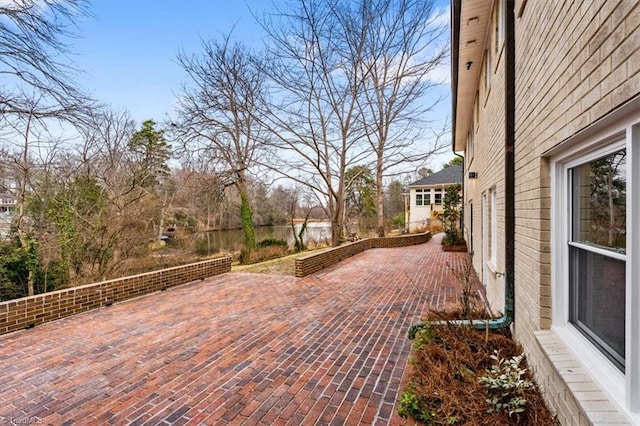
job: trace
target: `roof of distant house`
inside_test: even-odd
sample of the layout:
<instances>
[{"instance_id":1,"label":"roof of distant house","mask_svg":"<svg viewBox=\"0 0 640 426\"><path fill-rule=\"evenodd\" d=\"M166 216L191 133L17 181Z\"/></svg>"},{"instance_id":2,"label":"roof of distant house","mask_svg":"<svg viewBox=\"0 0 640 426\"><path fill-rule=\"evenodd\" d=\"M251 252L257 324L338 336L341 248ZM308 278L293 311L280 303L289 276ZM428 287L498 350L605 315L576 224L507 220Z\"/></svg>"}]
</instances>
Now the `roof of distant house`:
<instances>
[{"instance_id":1,"label":"roof of distant house","mask_svg":"<svg viewBox=\"0 0 640 426\"><path fill-rule=\"evenodd\" d=\"M437 172L422 178L408 185L410 187L425 186L449 184L462 183L463 179L463 169L461 165L451 165Z\"/></svg>"}]
</instances>

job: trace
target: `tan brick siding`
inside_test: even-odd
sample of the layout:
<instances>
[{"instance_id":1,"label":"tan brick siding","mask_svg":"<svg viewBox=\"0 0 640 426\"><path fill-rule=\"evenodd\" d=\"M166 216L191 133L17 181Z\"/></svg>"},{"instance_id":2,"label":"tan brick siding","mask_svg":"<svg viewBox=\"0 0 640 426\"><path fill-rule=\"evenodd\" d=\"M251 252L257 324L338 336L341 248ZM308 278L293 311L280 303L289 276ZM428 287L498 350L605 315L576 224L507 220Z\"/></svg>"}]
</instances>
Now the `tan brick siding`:
<instances>
[{"instance_id":1,"label":"tan brick siding","mask_svg":"<svg viewBox=\"0 0 640 426\"><path fill-rule=\"evenodd\" d=\"M128 299L163 290L170 287L202 279L231 271L231 258L227 256L192 264L86 285L4 302L0 303L0 334L6 333L26 328L93 309L105 306Z\"/></svg>"},{"instance_id":2,"label":"tan brick siding","mask_svg":"<svg viewBox=\"0 0 640 426\"><path fill-rule=\"evenodd\" d=\"M579 425L590 424L582 404L576 401L574 390L560 375L554 363L540 346L535 334L550 328L552 322L551 261L551 186L549 160L543 154L640 94L640 5L634 0L517 1L515 26L516 30L516 64L515 227L515 267L516 319L514 329L515 336L524 347L531 367L545 392L545 396L563 424ZM478 171L478 179L465 181L466 225L470 223L468 201L473 202L473 238L474 266L480 276L482 269L482 194L495 185L498 192L498 270L502 271L504 254L504 178L503 171L504 152L504 59L502 58L491 80L490 94L483 93L484 75L479 83L480 93L479 123L475 137L475 156L467 159L466 171ZM490 273L486 282L488 298L494 310L502 306L503 282L496 282Z\"/></svg>"},{"instance_id":3,"label":"tan brick siding","mask_svg":"<svg viewBox=\"0 0 640 426\"><path fill-rule=\"evenodd\" d=\"M483 220L482 195L487 193L487 205L491 204L489 190L495 188L497 199L497 240L495 269L487 273L483 282L487 290L487 297L492 309L495 313L504 312L504 279L502 275L504 271L504 196L504 144L505 136L504 115L504 44L497 54L492 50L491 83L488 91L485 87L483 70L480 77L478 103L478 122L474 124L474 158L468 158L465 170L478 172L478 177L473 180L467 180L465 188L466 210L465 224L468 244L470 243L469 232L473 232L473 265L481 279L483 268L488 268L489 259L483 259L483 240L489 236L483 234ZM469 202L473 202L473 230L468 229L471 222L469 215ZM490 225L486 232L491 233Z\"/></svg>"},{"instance_id":4,"label":"tan brick siding","mask_svg":"<svg viewBox=\"0 0 640 426\"><path fill-rule=\"evenodd\" d=\"M552 320L551 275L551 198L549 161L543 154L640 93L640 30L640 6L632 0L566 2L528 1L521 17L516 18L516 214L515 263L516 309L515 336L524 346L537 379L562 424L591 424L585 413L585 404L577 402L575 390L557 371L557 360L552 360L541 348L535 336L537 331L550 328Z\"/></svg>"},{"instance_id":5,"label":"tan brick siding","mask_svg":"<svg viewBox=\"0 0 640 426\"><path fill-rule=\"evenodd\" d=\"M516 266L515 272L517 297L516 311L519 319L516 326L517 331L524 339L534 330L551 327L550 233L550 173L548 161L542 154L629 100L640 92L640 30L640 8L634 0L603 1L547 2L528 2L521 17L516 19Z\"/></svg>"}]
</instances>

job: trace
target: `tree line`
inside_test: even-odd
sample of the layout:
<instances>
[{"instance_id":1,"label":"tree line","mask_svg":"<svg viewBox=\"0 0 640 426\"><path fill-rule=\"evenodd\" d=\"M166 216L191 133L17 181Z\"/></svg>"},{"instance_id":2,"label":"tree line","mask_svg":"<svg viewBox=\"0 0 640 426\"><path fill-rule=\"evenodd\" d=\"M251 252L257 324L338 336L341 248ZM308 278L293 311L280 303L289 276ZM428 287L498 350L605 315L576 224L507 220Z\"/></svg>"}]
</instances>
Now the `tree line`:
<instances>
[{"instance_id":1,"label":"tree line","mask_svg":"<svg viewBox=\"0 0 640 426\"><path fill-rule=\"evenodd\" d=\"M7 53L0 55L0 192L12 193L17 201L9 235L0 245L0 291L3 298L46 291L56 287L115 276L127 260L142 256L169 225L195 230L242 227L247 251L256 247L254 225L292 222L293 218L327 218L331 223L331 244L339 245L354 219L383 236L392 218L404 210L400 172L418 167L444 148L445 128L433 128L430 115L439 100L433 73L447 59L446 28L440 24L431 0L297 0L279 4L275 10L256 20L266 35L264 47L247 46L235 40L232 33L210 40L202 40L199 52L177 52L177 61L186 73L175 110L168 121L135 123L127 111L116 111L85 94L76 84L77 72L68 62L75 22L90 15L90 4L84 0L28 0L0 3L0 44Z\"/></svg>"}]
</instances>

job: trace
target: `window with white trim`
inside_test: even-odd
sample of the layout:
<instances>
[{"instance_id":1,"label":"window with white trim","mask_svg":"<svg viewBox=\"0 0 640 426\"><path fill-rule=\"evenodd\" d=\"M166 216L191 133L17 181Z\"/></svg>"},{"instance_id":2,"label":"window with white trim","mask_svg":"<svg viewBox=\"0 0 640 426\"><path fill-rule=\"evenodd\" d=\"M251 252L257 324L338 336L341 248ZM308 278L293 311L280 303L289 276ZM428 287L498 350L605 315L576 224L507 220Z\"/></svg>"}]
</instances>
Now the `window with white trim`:
<instances>
[{"instance_id":1,"label":"window with white trim","mask_svg":"<svg viewBox=\"0 0 640 426\"><path fill-rule=\"evenodd\" d=\"M503 0L497 0L494 11L494 51L497 57L503 45L505 36L505 16L506 2Z\"/></svg>"},{"instance_id":2,"label":"window with white trim","mask_svg":"<svg viewBox=\"0 0 640 426\"><path fill-rule=\"evenodd\" d=\"M492 72L491 65L491 50L485 50L484 65L484 82L485 96L489 95L488 94L490 89Z\"/></svg>"},{"instance_id":3,"label":"window with white trim","mask_svg":"<svg viewBox=\"0 0 640 426\"><path fill-rule=\"evenodd\" d=\"M552 209L553 326L556 332L568 342L575 354L609 393L626 411L634 416L640 412L640 365L632 360L640 359L640 199L640 117L636 116L618 119L617 124L602 125L587 130L591 136L569 141L572 146L552 159Z\"/></svg>"},{"instance_id":4,"label":"window with white trim","mask_svg":"<svg viewBox=\"0 0 640 426\"><path fill-rule=\"evenodd\" d=\"M497 198L497 193L495 187L490 190L490 229L489 260L494 266L497 261Z\"/></svg>"},{"instance_id":5,"label":"window with white trim","mask_svg":"<svg viewBox=\"0 0 640 426\"><path fill-rule=\"evenodd\" d=\"M476 94L474 100L474 116L473 121L474 125L472 127L472 132L477 132L478 128L479 128L480 118L480 113L479 109L480 101L480 96L479 91L476 91Z\"/></svg>"},{"instance_id":6,"label":"window with white trim","mask_svg":"<svg viewBox=\"0 0 640 426\"><path fill-rule=\"evenodd\" d=\"M415 205L418 206L429 206L430 204L430 190L428 189L416 189L416 194Z\"/></svg>"},{"instance_id":7,"label":"window with white trim","mask_svg":"<svg viewBox=\"0 0 640 426\"><path fill-rule=\"evenodd\" d=\"M623 148L567 169L569 200L568 270L569 274L569 321L621 370L625 369L625 317L624 313L625 299L626 231L626 149Z\"/></svg>"},{"instance_id":8,"label":"window with white trim","mask_svg":"<svg viewBox=\"0 0 640 426\"><path fill-rule=\"evenodd\" d=\"M434 189L434 204L439 205L442 203L442 189L440 188L438 189Z\"/></svg>"}]
</instances>

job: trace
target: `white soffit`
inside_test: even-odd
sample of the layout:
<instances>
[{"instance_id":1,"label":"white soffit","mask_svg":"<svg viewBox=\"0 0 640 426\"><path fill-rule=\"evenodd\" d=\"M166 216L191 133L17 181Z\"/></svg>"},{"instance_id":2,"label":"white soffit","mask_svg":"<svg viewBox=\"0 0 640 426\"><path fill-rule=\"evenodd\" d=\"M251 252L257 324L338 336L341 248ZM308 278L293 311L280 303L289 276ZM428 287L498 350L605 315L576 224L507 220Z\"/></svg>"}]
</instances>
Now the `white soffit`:
<instances>
[{"instance_id":1,"label":"white soffit","mask_svg":"<svg viewBox=\"0 0 640 426\"><path fill-rule=\"evenodd\" d=\"M473 117L473 104L479 81L485 47L485 42L488 38L493 0L462 0L459 43L457 91L455 141L455 151L462 151L466 145L467 137Z\"/></svg>"}]
</instances>

